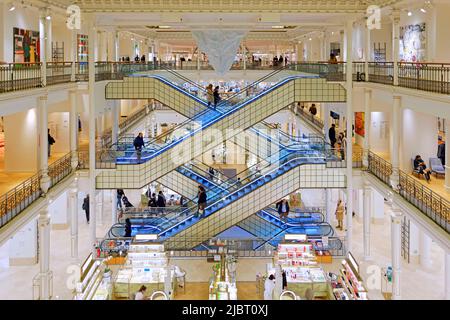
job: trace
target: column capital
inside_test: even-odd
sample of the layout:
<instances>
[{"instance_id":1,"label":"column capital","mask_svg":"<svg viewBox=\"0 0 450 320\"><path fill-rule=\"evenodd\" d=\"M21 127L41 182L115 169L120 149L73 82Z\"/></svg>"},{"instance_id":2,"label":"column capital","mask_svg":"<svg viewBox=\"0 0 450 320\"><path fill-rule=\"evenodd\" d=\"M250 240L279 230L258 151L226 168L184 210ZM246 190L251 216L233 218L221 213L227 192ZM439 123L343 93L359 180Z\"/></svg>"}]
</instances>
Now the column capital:
<instances>
[{"instance_id":1,"label":"column capital","mask_svg":"<svg viewBox=\"0 0 450 320\"><path fill-rule=\"evenodd\" d=\"M48 100L48 96L49 95L45 94L37 97L38 101L46 101Z\"/></svg>"},{"instance_id":2,"label":"column capital","mask_svg":"<svg viewBox=\"0 0 450 320\"><path fill-rule=\"evenodd\" d=\"M400 21L400 10L393 10L390 16L392 21L396 24L398 24Z\"/></svg>"}]
</instances>

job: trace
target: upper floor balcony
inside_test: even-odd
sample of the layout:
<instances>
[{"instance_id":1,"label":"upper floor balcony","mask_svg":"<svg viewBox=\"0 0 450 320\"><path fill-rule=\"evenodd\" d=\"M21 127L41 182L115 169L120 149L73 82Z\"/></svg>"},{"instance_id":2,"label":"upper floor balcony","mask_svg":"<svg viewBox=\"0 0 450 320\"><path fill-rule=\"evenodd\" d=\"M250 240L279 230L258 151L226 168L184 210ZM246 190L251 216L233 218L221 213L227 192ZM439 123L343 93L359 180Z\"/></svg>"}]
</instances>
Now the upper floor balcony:
<instances>
[{"instance_id":1,"label":"upper floor balcony","mask_svg":"<svg viewBox=\"0 0 450 320\"><path fill-rule=\"evenodd\" d=\"M399 62L395 69L393 62L363 62L353 62L353 81L375 83L412 89L447 95L450 94L450 63L411 63ZM15 63L0 65L0 94L17 91L44 87L64 83L88 81L88 62L47 62L45 67L40 63ZM213 70L208 63L199 65L187 62L182 64L148 62L144 63L124 62L95 62L95 81L120 80L132 74L151 71L188 70ZM241 63L235 63L230 70L265 70L284 69L288 71L296 71L318 75L330 81L346 82L346 63L330 64L326 62L305 62L282 66L264 66L257 64L249 64L245 66Z\"/></svg>"}]
</instances>

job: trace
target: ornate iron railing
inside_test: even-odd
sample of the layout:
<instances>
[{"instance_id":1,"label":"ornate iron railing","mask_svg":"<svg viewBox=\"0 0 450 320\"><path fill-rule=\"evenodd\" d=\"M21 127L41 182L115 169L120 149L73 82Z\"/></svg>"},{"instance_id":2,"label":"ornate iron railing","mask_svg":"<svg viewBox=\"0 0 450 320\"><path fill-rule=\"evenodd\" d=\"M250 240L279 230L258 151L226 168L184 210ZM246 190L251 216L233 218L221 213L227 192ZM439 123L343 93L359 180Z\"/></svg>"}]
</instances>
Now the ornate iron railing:
<instances>
[{"instance_id":1,"label":"ornate iron railing","mask_svg":"<svg viewBox=\"0 0 450 320\"><path fill-rule=\"evenodd\" d=\"M400 170L399 171L399 181L398 190L400 195L410 203L412 204L441 227L448 232L450 232L450 202L410 175ZM391 164L387 161L378 156L372 152L369 152L368 165L368 171L377 177L387 185L392 188L390 181L391 176L393 172Z\"/></svg>"}]
</instances>

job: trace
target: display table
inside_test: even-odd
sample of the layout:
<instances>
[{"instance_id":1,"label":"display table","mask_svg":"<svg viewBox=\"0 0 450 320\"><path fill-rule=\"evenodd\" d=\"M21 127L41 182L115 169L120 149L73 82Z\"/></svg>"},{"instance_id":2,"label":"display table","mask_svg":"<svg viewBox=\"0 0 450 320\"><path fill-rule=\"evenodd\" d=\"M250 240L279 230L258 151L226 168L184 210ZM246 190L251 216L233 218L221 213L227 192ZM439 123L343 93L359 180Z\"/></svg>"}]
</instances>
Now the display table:
<instances>
[{"instance_id":1,"label":"display table","mask_svg":"<svg viewBox=\"0 0 450 320\"><path fill-rule=\"evenodd\" d=\"M209 300L237 300L237 289L235 276L233 275L235 268L235 262L233 257L224 253L220 254L220 261L213 265L214 276L210 279L209 294Z\"/></svg>"},{"instance_id":2,"label":"display table","mask_svg":"<svg viewBox=\"0 0 450 320\"><path fill-rule=\"evenodd\" d=\"M318 260L312 244L305 241L304 243L292 242L279 243L277 251L274 256L274 265L280 265L286 275L287 287L286 289L292 291L298 296L304 299L307 289L311 289L314 293L314 297L318 297L331 299L330 292L330 284L328 283L326 275L322 268L318 264ZM268 268L268 274L275 274L275 268Z\"/></svg>"},{"instance_id":3,"label":"display table","mask_svg":"<svg viewBox=\"0 0 450 320\"><path fill-rule=\"evenodd\" d=\"M126 263L118 272L113 285L114 298L119 299L133 299L135 294L143 284L147 287L146 296L149 297L154 291L169 291L169 297L172 298L177 287L177 282L173 268L169 267L167 255L164 251L164 244L148 243L143 242L139 243L132 243L128 251ZM166 282L168 281L170 288L167 288Z\"/></svg>"}]
</instances>

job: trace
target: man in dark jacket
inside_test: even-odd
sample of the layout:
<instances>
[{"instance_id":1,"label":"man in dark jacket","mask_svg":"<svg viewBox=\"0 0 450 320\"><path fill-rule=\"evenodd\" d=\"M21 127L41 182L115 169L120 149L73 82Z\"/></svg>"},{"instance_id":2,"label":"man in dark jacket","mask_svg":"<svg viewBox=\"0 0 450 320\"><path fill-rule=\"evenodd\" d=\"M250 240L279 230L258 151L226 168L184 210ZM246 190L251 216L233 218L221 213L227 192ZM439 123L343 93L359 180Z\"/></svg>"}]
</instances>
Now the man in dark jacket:
<instances>
[{"instance_id":1,"label":"man in dark jacket","mask_svg":"<svg viewBox=\"0 0 450 320\"><path fill-rule=\"evenodd\" d=\"M89 194L86 194L88 195L84 198L82 208L85 211L87 223L89 224L90 213L88 212L90 211L89 206L90 205L89 202Z\"/></svg>"},{"instance_id":2,"label":"man in dark jacket","mask_svg":"<svg viewBox=\"0 0 450 320\"><path fill-rule=\"evenodd\" d=\"M52 146L55 142L55 140L50 134L50 129L48 129L48 157L50 157L51 149L51 144Z\"/></svg>"},{"instance_id":3,"label":"man in dark jacket","mask_svg":"<svg viewBox=\"0 0 450 320\"><path fill-rule=\"evenodd\" d=\"M164 195L162 191L159 191L157 201L158 212L161 213L165 212L163 208L166 207L166 200Z\"/></svg>"},{"instance_id":4,"label":"man in dark jacket","mask_svg":"<svg viewBox=\"0 0 450 320\"><path fill-rule=\"evenodd\" d=\"M336 140L337 141L336 139L336 135L335 124L332 124L332 125L329 130L329 133L328 133L332 149L333 148L335 147Z\"/></svg>"},{"instance_id":5,"label":"man in dark jacket","mask_svg":"<svg viewBox=\"0 0 450 320\"><path fill-rule=\"evenodd\" d=\"M286 199L283 199L277 203L276 206L278 212L280 216L280 219L285 221L286 223L287 221L290 209L288 202Z\"/></svg>"},{"instance_id":6,"label":"man in dark jacket","mask_svg":"<svg viewBox=\"0 0 450 320\"><path fill-rule=\"evenodd\" d=\"M440 135L438 138L440 144L438 146L437 156L441 161L442 165L446 166L445 165L445 142L442 142L442 138Z\"/></svg>"},{"instance_id":7,"label":"man in dark jacket","mask_svg":"<svg viewBox=\"0 0 450 320\"><path fill-rule=\"evenodd\" d=\"M136 138L134 140L133 144L135 148L137 156L137 162L140 163L141 158L142 148L144 147L144 143L143 134L141 131Z\"/></svg>"}]
</instances>

